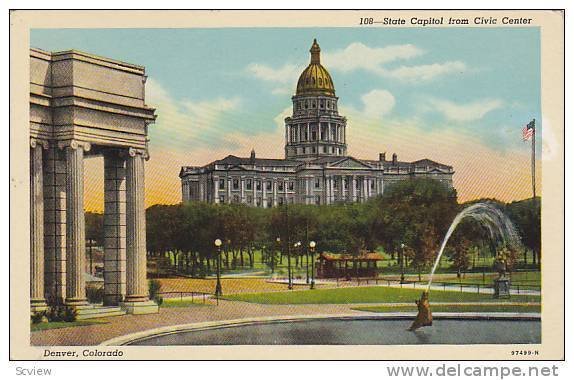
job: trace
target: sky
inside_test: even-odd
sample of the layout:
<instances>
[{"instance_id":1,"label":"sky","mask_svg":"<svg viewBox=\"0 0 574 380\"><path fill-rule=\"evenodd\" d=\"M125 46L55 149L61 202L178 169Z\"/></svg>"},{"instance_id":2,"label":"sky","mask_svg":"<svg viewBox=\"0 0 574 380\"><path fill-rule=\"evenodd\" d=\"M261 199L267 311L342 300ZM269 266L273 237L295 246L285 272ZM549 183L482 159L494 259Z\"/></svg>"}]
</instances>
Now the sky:
<instances>
[{"instance_id":1,"label":"sky","mask_svg":"<svg viewBox=\"0 0 574 380\"><path fill-rule=\"evenodd\" d=\"M146 164L146 205L180 203L181 189L178 175L181 166L206 164L229 155L248 156L253 147L258 157L284 158L284 118L291 114L291 101L299 75L309 63L309 49L314 37L321 46L321 62L331 74L339 101L339 113L347 117L348 155L365 159L377 159L379 152L397 153L399 160L410 161L426 158L454 166L454 183L461 202L483 197L496 198L506 202L532 197L530 156L532 143L522 141L521 128L536 118L537 161L546 148L542 143L543 122L540 103L540 33L537 27L524 28L311 28L117 29L36 29L31 31L31 46L50 51L74 49L144 66L148 77L146 85L146 104L157 109L157 122L149 127L150 159ZM85 208L91 211L103 211L103 159L90 157L85 163ZM541 166L537 163L537 189L541 188Z\"/></svg>"}]
</instances>

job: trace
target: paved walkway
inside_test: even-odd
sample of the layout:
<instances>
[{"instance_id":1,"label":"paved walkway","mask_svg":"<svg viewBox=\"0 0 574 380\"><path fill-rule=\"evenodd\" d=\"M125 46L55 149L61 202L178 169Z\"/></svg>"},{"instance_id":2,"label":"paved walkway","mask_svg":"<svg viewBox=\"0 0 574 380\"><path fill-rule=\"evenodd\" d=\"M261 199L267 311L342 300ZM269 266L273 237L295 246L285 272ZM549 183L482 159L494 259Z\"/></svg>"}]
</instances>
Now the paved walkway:
<instances>
[{"instance_id":1,"label":"paved walkway","mask_svg":"<svg viewBox=\"0 0 574 380\"><path fill-rule=\"evenodd\" d=\"M337 314L364 315L364 313L352 309L358 307L383 305L375 303L348 304L292 305L272 305L258 304L234 301L220 300L218 306L214 305L215 300L209 300L207 305L200 304L190 307L178 307L160 308L159 314L143 315L127 315L100 319L109 323L79 326L33 332L31 336L31 344L37 346L66 346L97 345L104 341L120 336L162 327L200 322L217 321L256 317L295 315L314 315ZM409 303L399 304L389 304L384 305L413 305Z\"/></svg>"}]
</instances>

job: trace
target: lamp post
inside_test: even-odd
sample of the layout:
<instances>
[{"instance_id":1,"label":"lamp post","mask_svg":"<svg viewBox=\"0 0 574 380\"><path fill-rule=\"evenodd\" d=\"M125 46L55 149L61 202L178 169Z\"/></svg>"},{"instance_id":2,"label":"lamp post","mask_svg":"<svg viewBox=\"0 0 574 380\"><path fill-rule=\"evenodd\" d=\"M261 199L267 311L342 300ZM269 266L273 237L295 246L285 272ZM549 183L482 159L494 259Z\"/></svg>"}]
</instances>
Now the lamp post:
<instances>
[{"instance_id":1,"label":"lamp post","mask_svg":"<svg viewBox=\"0 0 574 380\"><path fill-rule=\"evenodd\" d=\"M314 266L315 262L314 255L315 257L315 249L316 245L315 241L311 241L309 242L309 246L311 253L311 276L310 289L314 289L315 283L315 270Z\"/></svg>"},{"instance_id":2,"label":"lamp post","mask_svg":"<svg viewBox=\"0 0 574 380\"><path fill-rule=\"evenodd\" d=\"M289 269L289 289L292 289L293 287L293 271L290 264L290 257L288 257ZM301 244L300 240L293 245L293 246L296 255L299 255L299 249L301 245Z\"/></svg>"},{"instance_id":3,"label":"lamp post","mask_svg":"<svg viewBox=\"0 0 574 380\"><path fill-rule=\"evenodd\" d=\"M403 283L404 283L405 279L404 274L404 250L405 244L401 242L400 264L400 269L401 273L400 282Z\"/></svg>"},{"instance_id":4,"label":"lamp post","mask_svg":"<svg viewBox=\"0 0 574 380\"><path fill-rule=\"evenodd\" d=\"M217 279L215 291L215 295L218 303L219 297L222 296L222 288L220 279L221 261L221 248L222 242L219 238L214 241L217 251L217 258L216 262L217 268Z\"/></svg>"},{"instance_id":5,"label":"lamp post","mask_svg":"<svg viewBox=\"0 0 574 380\"><path fill-rule=\"evenodd\" d=\"M280 252L281 246L281 241L280 237L277 237L276 240L276 250L279 254L280 255L279 260L279 264L282 264L282 253ZM273 266L274 268L274 263Z\"/></svg>"}]
</instances>

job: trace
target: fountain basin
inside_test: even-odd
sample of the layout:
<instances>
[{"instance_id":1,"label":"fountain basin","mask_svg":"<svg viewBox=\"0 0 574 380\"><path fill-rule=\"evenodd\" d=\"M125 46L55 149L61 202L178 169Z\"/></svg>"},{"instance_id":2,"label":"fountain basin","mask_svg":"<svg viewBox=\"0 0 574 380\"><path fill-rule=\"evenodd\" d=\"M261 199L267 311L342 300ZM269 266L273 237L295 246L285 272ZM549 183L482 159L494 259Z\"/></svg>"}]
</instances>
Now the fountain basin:
<instances>
[{"instance_id":1,"label":"fountain basin","mask_svg":"<svg viewBox=\"0 0 574 380\"><path fill-rule=\"evenodd\" d=\"M194 346L217 345L409 345L432 344L517 344L540 343L541 337L540 314L492 313L435 313L433 325L414 332L407 331L414 317L414 313L388 313L384 315L338 316L316 316L257 318L232 321L207 322L180 326L173 326L113 339L102 344L107 345L167 346L179 345Z\"/></svg>"}]
</instances>

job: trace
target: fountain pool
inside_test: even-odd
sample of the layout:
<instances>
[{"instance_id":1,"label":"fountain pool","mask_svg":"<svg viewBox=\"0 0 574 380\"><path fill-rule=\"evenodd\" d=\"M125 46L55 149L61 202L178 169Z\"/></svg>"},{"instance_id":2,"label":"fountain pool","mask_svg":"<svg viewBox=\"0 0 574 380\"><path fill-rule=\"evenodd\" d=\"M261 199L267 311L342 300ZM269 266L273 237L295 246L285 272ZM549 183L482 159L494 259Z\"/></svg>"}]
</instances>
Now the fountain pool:
<instances>
[{"instance_id":1,"label":"fountain pool","mask_svg":"<svg viewBox=\"0 0 574 380\"><path fill-rule=\"evenodd\" d=\"M278 320L244 324L184 330L138 338L124 344L144 346L205 345L399 345L442 344L499 344L540 343L540 320L536 318L500 319L436 318L433 326L414 332L407 331L412 319L381 317L365 317L333 318L293 320Z\"/></svg>"}]
</instances>

